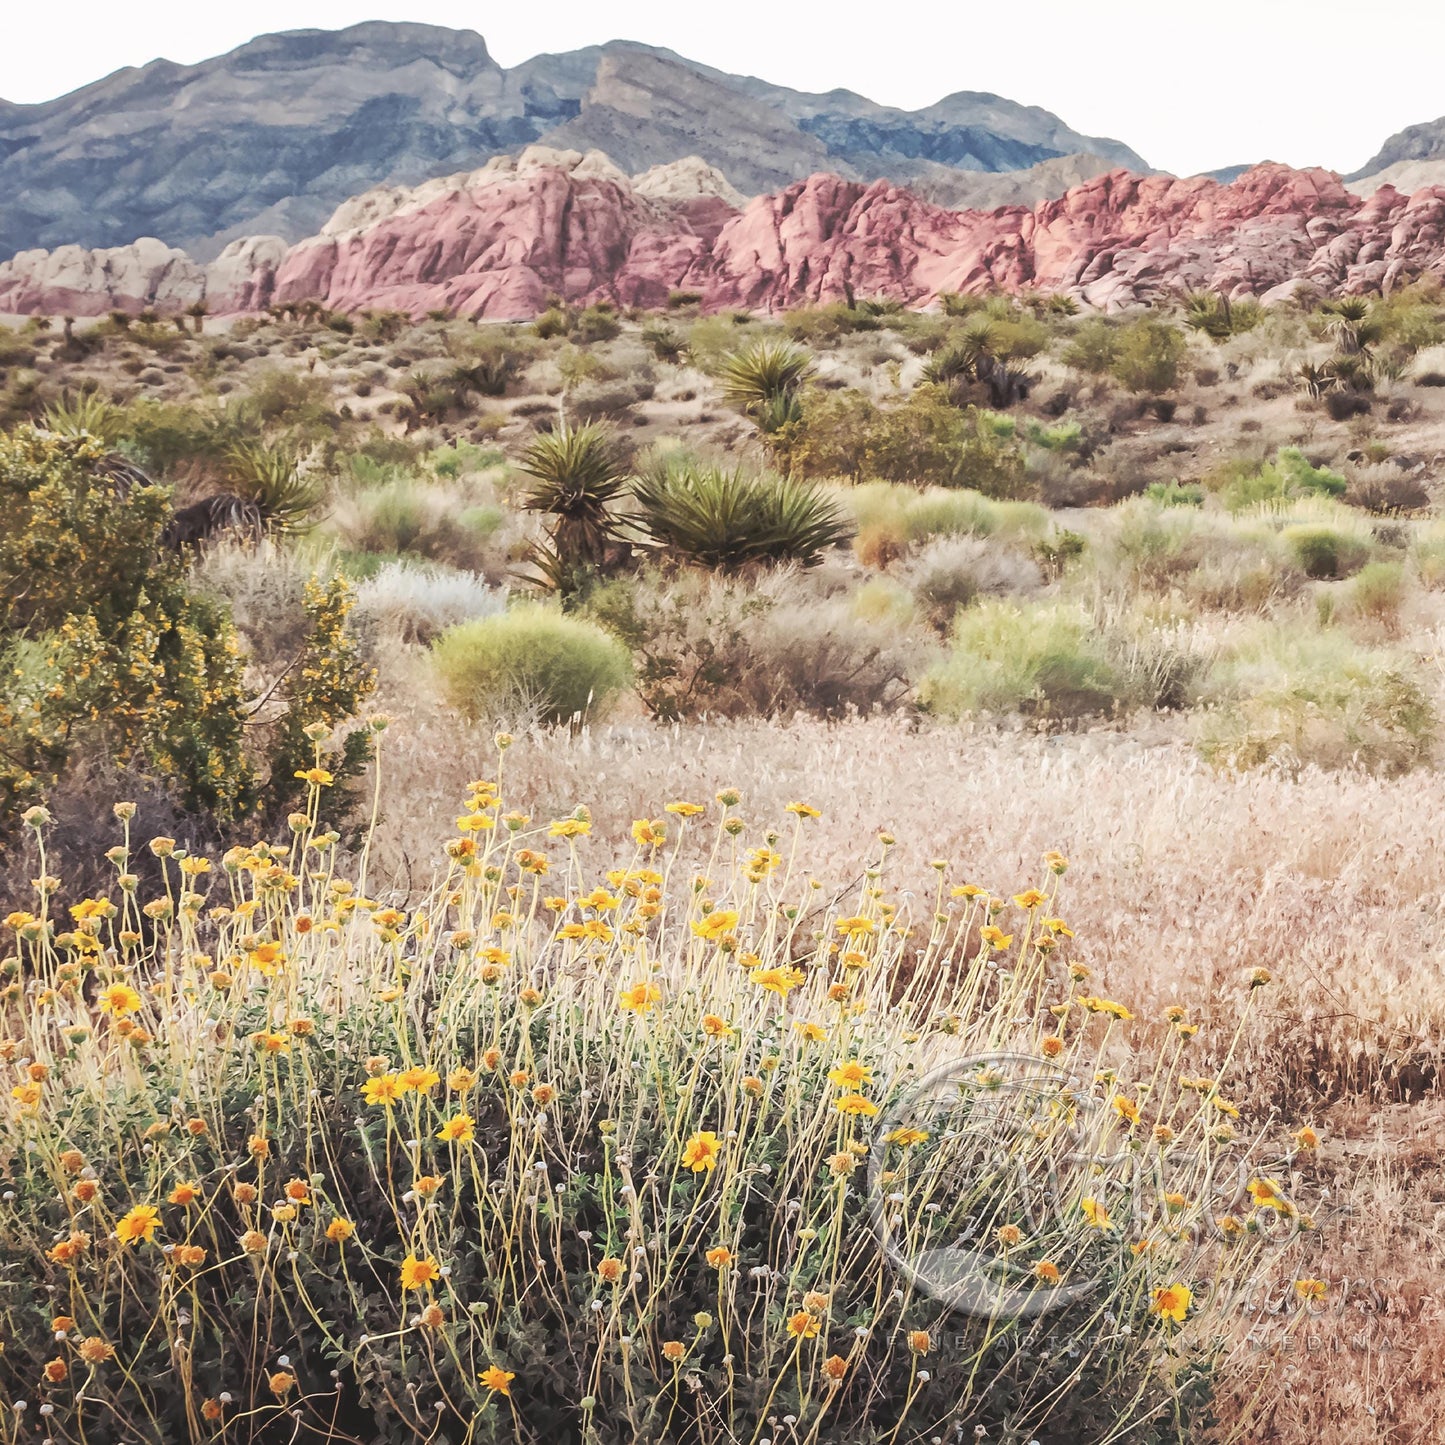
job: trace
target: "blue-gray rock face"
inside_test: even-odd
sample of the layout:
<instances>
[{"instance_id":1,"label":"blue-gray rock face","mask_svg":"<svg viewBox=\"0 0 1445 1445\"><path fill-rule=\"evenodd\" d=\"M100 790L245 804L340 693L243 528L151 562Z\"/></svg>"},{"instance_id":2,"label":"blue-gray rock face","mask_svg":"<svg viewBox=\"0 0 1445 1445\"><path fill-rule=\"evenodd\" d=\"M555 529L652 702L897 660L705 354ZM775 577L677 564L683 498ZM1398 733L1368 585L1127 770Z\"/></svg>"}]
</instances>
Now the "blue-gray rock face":
<instances>
[{"instance_id":1,"label":"blue-gray rock face","mask_svg":"<svg viewBox=\"0 0 1445 1445\"><path fill-rule=\"evenodd\" d=\"M670 52L624 42L535 58L508 71L494 62L479 34L430 26L371 22L336 32L310 30L263 36L226 55L189 67L162 60L121 71L62 98L35 105L0 105L0 257L33 247L121 245L148 234L209 260L233 237L264 232L295 239L314 232L341 201L376 184L407 184L473 167L534 141L578 149L599 148L630 172L695 154L717 166L742 192L761 193L823 169L854 179L937 180L945 169L1004 172L1080 151L1141 170L1144 162L1119 142L1077 135L1052 114L987 95L960 93L916 113L889 109L844 90L813 96L694 64Z\"/></svg>"}]
</instances>

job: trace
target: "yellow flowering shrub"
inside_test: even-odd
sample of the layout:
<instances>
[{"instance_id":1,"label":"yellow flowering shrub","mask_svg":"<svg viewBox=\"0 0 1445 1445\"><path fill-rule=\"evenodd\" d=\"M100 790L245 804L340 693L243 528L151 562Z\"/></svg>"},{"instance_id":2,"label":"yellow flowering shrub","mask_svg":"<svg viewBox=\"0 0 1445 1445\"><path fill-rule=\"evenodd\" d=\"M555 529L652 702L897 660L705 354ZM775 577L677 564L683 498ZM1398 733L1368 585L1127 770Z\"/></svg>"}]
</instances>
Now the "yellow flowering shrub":
<instances>
[{"instance_id":1,"label":"yellow flowering shrub","mask_svg":"<svg viewBox=\"0 0 1445 1445\"><path fill-rule=\"evenodd\" d=\"M857 887L834 898L810 882L805 863L813 809L797 803L782 832L742 826L736 792L658 806L627 857L600 858L585 810L555 821L507 811L501 781L474 782L429 892L396 899L344 868L322 814L330 777L318 750L290 836L202 860L168 839L134 840L122 806L112 892L61 910L50 886L5 918L0 1125L0 1439L54 1438L89 1442L281 1439L751 1441L790 1415L797 1440L912 1440L983 1427L992 1438L1172 1440L1206 1412L1209 1380L1253 1279L1289 1275L1307 1230L1296 1151L1217 1107L1231 1046L1194 1040L1184 1013L1144 1025L1070 960L1058 854L1012 899L955 878L941 859L931 898L889 892L887 835L869 845ZM145 898L124 881L143 847L160 861L162 886ZM701 876L678 856L695 841L709 859Z\"/></svg>"}]
</instances>

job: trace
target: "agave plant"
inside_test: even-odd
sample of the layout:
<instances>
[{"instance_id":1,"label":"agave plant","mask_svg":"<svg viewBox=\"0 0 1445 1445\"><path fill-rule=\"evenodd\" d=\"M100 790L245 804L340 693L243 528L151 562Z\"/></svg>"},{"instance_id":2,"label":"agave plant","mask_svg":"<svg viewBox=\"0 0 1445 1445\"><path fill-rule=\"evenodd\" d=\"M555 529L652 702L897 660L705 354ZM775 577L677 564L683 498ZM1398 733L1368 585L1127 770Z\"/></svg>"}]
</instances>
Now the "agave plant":
<instances>
[{"instance_id":1,"label":"agave plant","mask_svg":"<svg viewBox=\"0 0 1445 1445\"><path fill-rule=\"evenodd\" d=\"M596 423L573 428L563 421L554 432L541 434L529 445L518 463L521 470L533 479L524 498L524 507L551 516L551 550L557 566L544 568L544 576L566 577L581 569L603 569L618 536L619 521L613 509L626 490L629 476L612 433L603 425Z\"/></svg>"},{"instance_id":2,"label":"agave plant","mask_svg":"<svg viewBox=\"0 0 1445 1445\"><path fill-rule=\"evenodd\" d=\"M324 477L307 473L303 459L293 448L281 443L243 442L232 446L226 457L228 478L234 495L256 506L263 530L274 535L302 533L313 524L327 492Z\"/></svg>"},{"instance_id":3,"label":"agave plant","mask_svg":"<svg viewBox=\"0 0 1445 1445\"><path fill-rule=\"evenodd\" d=\"M769 474L753 474L681 461L654 470L634 481L633 489L641 524L654 540L688 561L730 571L758 562L794 561L806 566L816 565L828 548L846 543L854 530L835 501L816 485Z\"/></svg>"},{"instance_id":4,"label":"agave plant","mask_svg":"<svg viewBox=\"0 0 1445 1445\"><path fill-rule=\"evenodd\" d=\"M111 445L120 439L124 428L121 410L94 392L83 392L76 395L67 394L47 408L41 420L42 427L58 435L70 437L88 435Z\"/></svg>"},{"instance_id":5,"label":"agave plant","mask_svg":"<svg viewBox=\"0 0 1445 1445\"><path fill-rule=\"evenodd\" d=\"M753 418L764 432L775 431L794 415L793 402L803 384L812 375L812 359L809 352L789 342L763 340L724 358L719 374L725 403Z\"/></svg>"}]
</instances>

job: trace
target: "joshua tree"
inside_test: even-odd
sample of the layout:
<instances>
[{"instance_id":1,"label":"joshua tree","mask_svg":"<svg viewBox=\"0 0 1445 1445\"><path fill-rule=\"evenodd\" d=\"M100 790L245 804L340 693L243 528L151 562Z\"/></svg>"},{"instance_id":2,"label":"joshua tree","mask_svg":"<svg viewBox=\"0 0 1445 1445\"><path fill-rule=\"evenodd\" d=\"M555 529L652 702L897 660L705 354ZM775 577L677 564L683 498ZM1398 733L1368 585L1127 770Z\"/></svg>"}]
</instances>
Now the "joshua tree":
<instances>
[{"instance_id":1,"label":"joshua tree","mask_svg":"<svg viewBox=\"0 0 1445 1445\"><path fill-rule=\"evenodd\" d=\"M199 335L203 333L204 319L209 313L208 307L204 300L197 300L188 307L185 314L192 318L195 334Z\"/></svg>"}]
</instances>

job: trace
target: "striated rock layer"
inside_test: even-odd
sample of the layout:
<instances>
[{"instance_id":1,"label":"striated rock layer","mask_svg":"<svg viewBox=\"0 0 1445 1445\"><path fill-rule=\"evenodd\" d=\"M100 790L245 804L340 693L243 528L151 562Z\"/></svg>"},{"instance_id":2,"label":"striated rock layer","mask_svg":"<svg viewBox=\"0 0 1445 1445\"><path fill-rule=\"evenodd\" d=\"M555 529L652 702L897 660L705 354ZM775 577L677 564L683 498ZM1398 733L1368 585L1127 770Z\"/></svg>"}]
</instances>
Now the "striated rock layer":
<instances>
[{"instance_id":1,"label":"striated rock layer","mask_svg":"<svg viewBox=\"0 0 1445 1445\"><path fill-rule=\"evenodd\" d=\"M874 295L925 306L942 291L1064 291L1099 309L1116 310L1196 287L1278 301L1304 284L1333 294L1388 290L1420 276L1445 277L1445 186L1426 185L1407 195L1386 183L1361 200L1332 172L1262 165L1227 183L1113 171L1084 181L1056 199L983 211L949 211L887 181L864 183L822 173L746 203L720 173L693 157L629 178L604 155L536 146L473 171L407 188L374 189L343 204L318 234L289 248L276 236L235 240L207 267L153 239L106 251L26 251L0 266L0 311L99 314L115 307L176 309L201 299L215 312L241 312L312 300L341 311L389 307L416 315L441 308L467 318L522 319L537 315L553 297L653 307L677 289L700 292L705 307L766 310Z\"/></svg>"}]
</instances>

